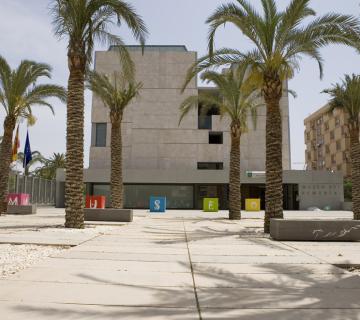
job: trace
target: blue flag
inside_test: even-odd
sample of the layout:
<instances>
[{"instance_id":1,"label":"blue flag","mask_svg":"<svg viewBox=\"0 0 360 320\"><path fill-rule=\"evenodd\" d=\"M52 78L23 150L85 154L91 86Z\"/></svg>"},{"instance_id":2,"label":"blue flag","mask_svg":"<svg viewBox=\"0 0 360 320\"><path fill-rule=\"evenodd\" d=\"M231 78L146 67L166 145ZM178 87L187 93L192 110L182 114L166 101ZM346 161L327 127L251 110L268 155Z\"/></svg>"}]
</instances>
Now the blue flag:
<instances>
[{"instance_id":1,"label":"blue flag","mask_svg":"<svg viewBox=\"0 0 360 320\"><path fill-rule=\"evenodd\" d=\"M32 154L30 144L29 138L29 134L27 131L26 141L24 149L24 155L23 168L26 168L29 163L32 159Z\"/></svg>"}]
</instances>

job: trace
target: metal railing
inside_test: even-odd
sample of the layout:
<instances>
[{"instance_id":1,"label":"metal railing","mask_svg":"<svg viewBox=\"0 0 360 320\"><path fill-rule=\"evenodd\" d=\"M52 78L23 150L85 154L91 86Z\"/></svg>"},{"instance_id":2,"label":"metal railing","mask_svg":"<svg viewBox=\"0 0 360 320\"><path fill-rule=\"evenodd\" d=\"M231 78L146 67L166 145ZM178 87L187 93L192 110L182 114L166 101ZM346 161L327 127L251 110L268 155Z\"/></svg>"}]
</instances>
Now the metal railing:
<instances>
[{"instance_id":1,"label":"metal railing","mask_svg":"<svg viewBox=\"0 0 360 320\"><path fill-rule=\"evenodd\" d=\"M30 202L34 204L55 205L56 191L56 180L47 180L39 177L29 176L25 176L20 174L10 173L9 182L9 193L26 193L30 195Z\"/></svg>"}]
</instances>

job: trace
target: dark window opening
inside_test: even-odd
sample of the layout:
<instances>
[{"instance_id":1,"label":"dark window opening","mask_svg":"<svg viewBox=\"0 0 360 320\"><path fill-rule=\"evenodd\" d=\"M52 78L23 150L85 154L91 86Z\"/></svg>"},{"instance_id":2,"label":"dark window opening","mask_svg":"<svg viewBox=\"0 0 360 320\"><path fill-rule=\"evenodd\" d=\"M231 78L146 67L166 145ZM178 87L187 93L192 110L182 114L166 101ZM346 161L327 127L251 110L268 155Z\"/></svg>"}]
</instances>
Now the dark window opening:
<instances>
[{"instance_id":1,"label":"dark window opening","mask_svg":"<svg viewBox=\"0 0 360 320\"><path fill-rule=\"evenodd\" d=\"M105 147L106 145L107 123L96 123L95 132L95 146L98 147Z\"/></svg>"},{"instance_id":2,"label":"dark window opening","mask_svg":"<svg viewBox=\"0 0 360 320\"><path fill-rule=\"evenodd\" d=\"M220 111L218 107L214 106L210 108L205 108L207 109L205 112L203 105L201 104L199 104L198 109L198 128L201 129L211 129L212 127L212 116L215 115L220 115Z\"/></svg>"},{"instance_id":3,"label":"dark window opening","mask_svg":"<svg viewBox=\"0 0 360 320\"><path fill-rule=\"evenodd\" d=\"M209 144L223 144L223 132L209 132Z\"/></svg>"},{"instance_id":4,"label":"dark window opening","mask_svg":"<svg viewBox=\"0 0 360 320\"><path fill-rule=\"evenodd\" d=\"M198 170L223 170L223 163L221 162L198 162L197 165Z\"/></svg>"}]
</instances>

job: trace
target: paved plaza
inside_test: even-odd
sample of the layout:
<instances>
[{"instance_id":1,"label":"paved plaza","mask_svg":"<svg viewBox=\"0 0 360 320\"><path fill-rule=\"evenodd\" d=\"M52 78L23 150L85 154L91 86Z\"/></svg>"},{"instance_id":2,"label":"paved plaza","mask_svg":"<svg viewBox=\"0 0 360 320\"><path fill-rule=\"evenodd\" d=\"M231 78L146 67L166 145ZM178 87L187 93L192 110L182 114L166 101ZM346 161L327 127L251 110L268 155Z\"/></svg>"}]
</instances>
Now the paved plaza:
<instances>
[{"instance_id":1,"label":"paved plaza","mask_svg":"<svg viewBox=\"0 0 360 320\"><path fill-rule=\"evenodd\" d=\"M243 213L243 220L237 222L226 220L225 213L203 213L199 211L171 211L164 214L150 215L147 211L135 210L135 220L132 224L90 226L81 231L65 230L60 227L63 220L63 209L40 209L38 215L23 217L8 216L0 217L0 243L49 244L68 247L47 258L40 260L28 268L0 280L0 315L2 320L75 319L144 319L159 320L216 319L273 320L322 319L335 320L360 319L360 276L333 265L360 264L360 243L345 243L275 242L262 233L262 213ZM287 212L286 217L350 218L351 212Z\"/></svg>"}]
</instances>

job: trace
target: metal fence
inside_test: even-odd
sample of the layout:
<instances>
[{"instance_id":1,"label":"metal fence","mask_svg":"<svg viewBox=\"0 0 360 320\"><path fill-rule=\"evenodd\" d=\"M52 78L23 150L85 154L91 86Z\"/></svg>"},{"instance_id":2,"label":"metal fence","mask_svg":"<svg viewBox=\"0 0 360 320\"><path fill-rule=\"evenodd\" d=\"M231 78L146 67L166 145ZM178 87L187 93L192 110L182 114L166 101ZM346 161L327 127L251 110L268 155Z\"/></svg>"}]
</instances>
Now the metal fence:
<instances>
[{"instance_id":1,"label":"metal fence","mask_svg":"<svg viewBox=\"0 0 360 320\"><path fill-rule=\"evenodd\" d=\"M30 194L30 201L34 204L55 205L56 189L56 180L47 180L42 178L11 173L9 179L9 193L25 193Z\"/></svg>"}]
</instances>

